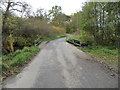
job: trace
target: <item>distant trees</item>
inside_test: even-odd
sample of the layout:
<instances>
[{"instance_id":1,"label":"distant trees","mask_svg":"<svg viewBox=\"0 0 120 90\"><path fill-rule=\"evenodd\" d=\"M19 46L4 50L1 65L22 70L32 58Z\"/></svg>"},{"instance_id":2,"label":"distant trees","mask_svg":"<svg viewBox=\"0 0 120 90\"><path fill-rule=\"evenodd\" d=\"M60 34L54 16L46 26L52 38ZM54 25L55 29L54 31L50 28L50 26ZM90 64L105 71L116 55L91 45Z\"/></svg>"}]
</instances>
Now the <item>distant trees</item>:
<instances>
[{"instance_id":1,"label":"distant trees","mask_svg":"<svg viewBox=\"0 0 120 90\"><path fill-rule=\"evenodd\" d=\"M62 12L62 8L59 6L53 6L51 11L50 9L49 11L49 15L51 19L51 23L56 26L59 26L64 27L65 22L70 20L70 17L66 15Z\"/></svg>"},{"instance_id":2,"label":"distant trees","mask_svg":"<svg viewBox=\"0 0 120 90\"><path fill-rule=\"evenodd\" d=\"M48 16L46 11L42 8L40 8L35 11L37 12L33 12L33 17L34 17L41 20L48 20Z\"/></svg>"},{"instance_id":3,"label":"distant trees","mask_svg":"<svg viewBox=\"0 0 120 90\"><path fill-rule=\"evenodd\" d=\"M57 19L58 16L62 14L62 8L59 6L53 6L51 11L50 9L49 12L49 17L50 15L53 21Z\"/></svg>"},{"instance_id":4,"label":"distant trees","mask_svg":"<svg viewBox=\"0 0 120 90\"><path fill-rule=\"evenodd\" d=\"M78 14L82 12L78 12L73 15L69 16L70 20L71 21L67 21L65 24L66 28L65 26L66 30L67 33L72 33L76 32L79 33L79 29L80 29L79 23L81 22L80 19L80 14Z\"/></svg>"}]
</instances>

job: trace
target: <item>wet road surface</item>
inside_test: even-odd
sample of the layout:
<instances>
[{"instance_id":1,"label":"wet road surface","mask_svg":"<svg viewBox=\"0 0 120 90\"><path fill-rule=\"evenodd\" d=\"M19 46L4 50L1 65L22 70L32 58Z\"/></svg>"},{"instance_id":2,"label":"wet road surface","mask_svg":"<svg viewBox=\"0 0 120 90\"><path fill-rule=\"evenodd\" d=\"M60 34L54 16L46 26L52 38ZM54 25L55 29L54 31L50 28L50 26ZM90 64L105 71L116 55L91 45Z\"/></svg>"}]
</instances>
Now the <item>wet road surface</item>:
<instances>
[{"instance_id":1,"label":"wet road surface","mask_svg":"<svg viewBox=\"0 0 120 90\"><path fill-rule=\"evenodd\" d=\"M65 42L65 38L61 38L61 39L54 40L48 43L27 66L23 69L21 73L20 72L17 76L13 76L9 78L4 81L3 88L117 88L118 86L118 80L117 76L112 77L99 63L93 62L91 57L83 52L72 45Z\"/></svg>"}]
</instances>

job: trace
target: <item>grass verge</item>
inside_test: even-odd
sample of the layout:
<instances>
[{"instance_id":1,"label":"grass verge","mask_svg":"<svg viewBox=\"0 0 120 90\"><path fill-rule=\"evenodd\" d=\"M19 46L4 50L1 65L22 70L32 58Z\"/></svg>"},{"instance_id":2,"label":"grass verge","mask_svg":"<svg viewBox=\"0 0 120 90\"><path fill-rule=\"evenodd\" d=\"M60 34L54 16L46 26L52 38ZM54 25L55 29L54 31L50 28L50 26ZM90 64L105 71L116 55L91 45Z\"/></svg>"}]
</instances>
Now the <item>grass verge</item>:
<instances>
[{"instance_id":1,"label":"grass verge","mask_svg":"<svg viewBox=\"0 0 120 90\"><path fill-rule=\"evenodd\" d=\"M117 69L118 65L118 49L111 46L106 47L98 46L91 46L87 48L80 48L82 51L90 53L90 54L99 58L101 58L101 60L102 60L106 63L111 65L113 67Z\"/></svg>"},{"instance_id":2,"label":"grass verge","mask_svg":"<svg viewBox=\"0 0 120 90\"><path fill-rule=\"evenodd\" d=\"M21 50L18 50L13 53L7 54L9 55L4 55L1 57L0 58L2 58L2 61L0 61L0 64L2 67L1 75L2 74L1 76L4 78L8 77L9 76L17 73L20 72L22 66L23 66L29 62L33 56L34 56L38 53L40 49L36 46L31 46L33 47L25 47Z\"/></svg>"}]
</instances>

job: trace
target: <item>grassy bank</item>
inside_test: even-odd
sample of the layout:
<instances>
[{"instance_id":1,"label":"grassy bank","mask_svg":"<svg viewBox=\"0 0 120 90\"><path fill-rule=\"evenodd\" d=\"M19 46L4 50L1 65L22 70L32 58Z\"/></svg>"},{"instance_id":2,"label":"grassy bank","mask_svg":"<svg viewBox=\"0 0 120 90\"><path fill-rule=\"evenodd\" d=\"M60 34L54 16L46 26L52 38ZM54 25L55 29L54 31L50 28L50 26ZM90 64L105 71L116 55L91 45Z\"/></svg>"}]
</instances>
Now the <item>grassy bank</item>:
<instances>
[{"instance_id":1,"label":"grassy bank","mask_svg":"<svg viewBox=\"0 0 120 90\"><path fill-rule=\"evenodd\" d=\"M0 64L2 67L2 73L1 71L2 77L6 77L5 78L9 76L17 73L20 72L21 67L28 63L31 59L32 57L36 55L39 51L40 50L37 46L33 46L31 47L25 47L21 50L18 50L13 53L7 54L9 55L4 55L1 57L2 61L1 60Z\"/></svg>"},{"instance_id":2,"label":"grassy bank","mask_svg":"<svg viewBox=\"0 0 120 90\"><path fill-rule=\"evenodd\" d=\"M107 63L111 65L116 68L117 68L118 62L118 49L112 46L107 46L109 47L105 46L107 47L97 46L90 46L92 47L84 48L79 48L85 52L87 52L99 58L102 58L100 59Z\"/></svg>"}]
</instances>

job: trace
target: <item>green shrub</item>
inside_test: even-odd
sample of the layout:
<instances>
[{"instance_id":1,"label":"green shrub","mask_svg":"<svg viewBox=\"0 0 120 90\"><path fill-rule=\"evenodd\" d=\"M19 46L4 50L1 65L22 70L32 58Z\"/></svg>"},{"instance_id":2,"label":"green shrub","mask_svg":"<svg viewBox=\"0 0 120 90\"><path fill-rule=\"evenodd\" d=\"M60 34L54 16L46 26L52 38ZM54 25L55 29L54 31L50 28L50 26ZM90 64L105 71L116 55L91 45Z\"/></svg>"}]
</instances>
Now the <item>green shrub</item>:
<instances>
[{"instance_id":1,"label":"green shrub","mask_svg":"<svg viewBox=\"0 0 120 90\"><path fill-rule=\"evenodd\" d=\"M84 41L84 43L88 43L90 45L94 44L94 37L89 34L89 33L82 30L80 32L80 37L79 38L83 44Z\"/></svg>"}]
</instances>

